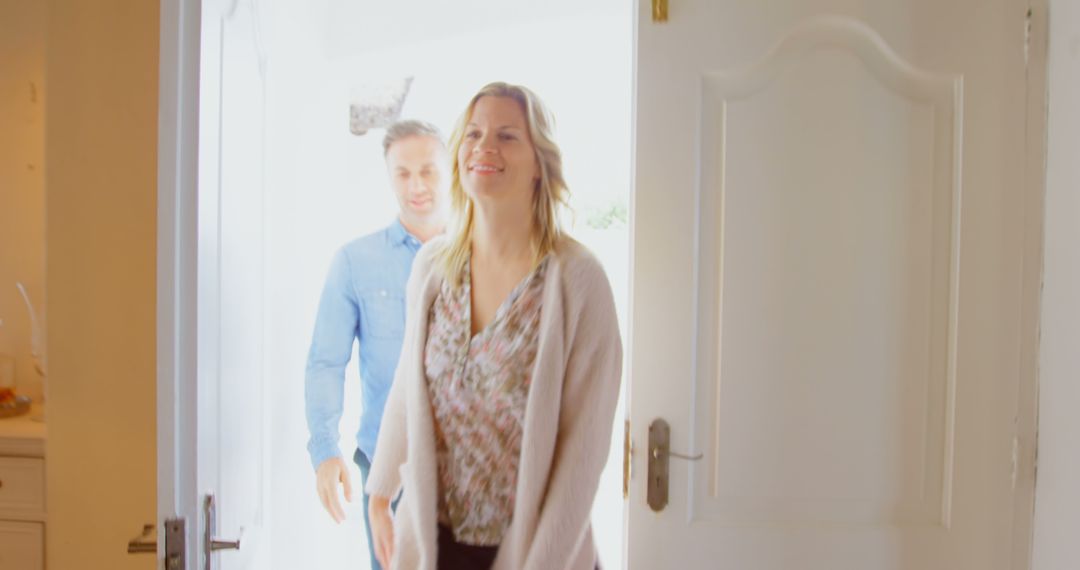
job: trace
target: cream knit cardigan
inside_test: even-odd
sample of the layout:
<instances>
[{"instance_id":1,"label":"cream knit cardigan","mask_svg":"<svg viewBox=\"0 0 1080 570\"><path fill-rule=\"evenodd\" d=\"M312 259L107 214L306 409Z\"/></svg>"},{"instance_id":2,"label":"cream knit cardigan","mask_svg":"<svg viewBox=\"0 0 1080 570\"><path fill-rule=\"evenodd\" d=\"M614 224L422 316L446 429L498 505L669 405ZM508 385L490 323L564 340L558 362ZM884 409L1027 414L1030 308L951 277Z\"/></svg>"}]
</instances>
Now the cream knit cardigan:
<instances>
[{"instance_id":1,"label":"cream knit cardigan","mask_svg":"<svg viewBox=\"0 0 1080 570\"><path fill-rule=\"evenodd\" d=\"M544 285L538 350L525 412L514 514L495 559L494 570L592 570L598 561L589 521L591 508L608 453L621 376L622 350L612 293L601 264L584 246L569 238L562 238L551 255ZM403 348L386 406L366 491L387 498L404 489L394 520L395 547L391 570L435 570L437 559L437 472L433 418L423 363L429 310L443 283L435 254L445 241L437 239L423 246L416 256L407 289L407 313Z\"/></svg>"}]
</instances>

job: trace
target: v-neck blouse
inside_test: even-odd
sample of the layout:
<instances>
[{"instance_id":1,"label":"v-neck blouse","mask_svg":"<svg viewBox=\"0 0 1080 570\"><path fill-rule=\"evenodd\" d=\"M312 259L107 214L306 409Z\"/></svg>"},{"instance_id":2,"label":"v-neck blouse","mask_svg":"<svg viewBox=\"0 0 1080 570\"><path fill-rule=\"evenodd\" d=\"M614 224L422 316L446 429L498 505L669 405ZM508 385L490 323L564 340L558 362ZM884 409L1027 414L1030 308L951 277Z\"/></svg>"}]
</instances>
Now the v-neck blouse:
<instances>
[{"instance_id":1,"label":"v-neck blouse","mask_svg":"<svg viewBox=\"0 0 1080 570\"><path fill-rule=\"evenodd\" d=\"M424 364L435 424L436 454L439 486L438 521L451 529L457 542L481 546L496 546L500 543L513 515L525 410L537 347L544 276L547 263L546 257L503 301L491 322L474 336L471 332L471 290L470 267L466 262L461 286L454 290L445 280L430 310Z\"/></svg>"}]
</instances>

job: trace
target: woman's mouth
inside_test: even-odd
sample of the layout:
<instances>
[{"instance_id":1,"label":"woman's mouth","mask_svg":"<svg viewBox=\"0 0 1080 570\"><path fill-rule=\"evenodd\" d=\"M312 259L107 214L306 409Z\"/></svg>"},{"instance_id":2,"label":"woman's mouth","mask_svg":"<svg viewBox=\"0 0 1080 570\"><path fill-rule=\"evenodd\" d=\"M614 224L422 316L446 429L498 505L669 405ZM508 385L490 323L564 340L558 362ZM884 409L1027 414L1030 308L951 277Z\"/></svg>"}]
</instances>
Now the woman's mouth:
<instances>
[{"instance_id":1,"label":"woman's mouth","mask_svg":"<svg viewBox=\"0 0 1080 570\"><path fill-rule=\"evenodd\" d=\"M502 172L503 169L499 168L494 165L483 163L477 163L469 166L469 171L481 175L488 175Z\"/></svg>"}]
</instances>

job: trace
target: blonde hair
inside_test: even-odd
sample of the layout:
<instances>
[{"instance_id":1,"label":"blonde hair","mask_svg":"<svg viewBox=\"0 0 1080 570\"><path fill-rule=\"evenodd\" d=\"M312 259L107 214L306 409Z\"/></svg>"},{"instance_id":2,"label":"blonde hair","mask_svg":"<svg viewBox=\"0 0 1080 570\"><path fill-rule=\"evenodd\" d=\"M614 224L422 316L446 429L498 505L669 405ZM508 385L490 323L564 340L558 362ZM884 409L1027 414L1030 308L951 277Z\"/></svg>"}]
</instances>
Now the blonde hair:
<instances>
[{"instance_id":1,"label":"blonde hair","mask_svg":"<svg viewBox=\"0 0 1080 570\"><path fill-rule=\"evenodd\" d=\"M533 196L533 241L534 263L538 263L553 250L562 233L558 217L560 206L566 206L569 192L563 175L561 153L552 136L554 123L553 117L536 94L524 86L495 82L483 87L471 100L456 125L449 139L449 152L453 162L450 191L452 217L448 233L448 242L440 253L440 259L445 278L455 288L460 287L462 274L470 253L474 211L472 202L461 184L460 167L457 158L469 122L479 99L486 96L511 98L520 105L527 121L529 135L539 167L539 178Z\"/></svg>"}]
</instances>

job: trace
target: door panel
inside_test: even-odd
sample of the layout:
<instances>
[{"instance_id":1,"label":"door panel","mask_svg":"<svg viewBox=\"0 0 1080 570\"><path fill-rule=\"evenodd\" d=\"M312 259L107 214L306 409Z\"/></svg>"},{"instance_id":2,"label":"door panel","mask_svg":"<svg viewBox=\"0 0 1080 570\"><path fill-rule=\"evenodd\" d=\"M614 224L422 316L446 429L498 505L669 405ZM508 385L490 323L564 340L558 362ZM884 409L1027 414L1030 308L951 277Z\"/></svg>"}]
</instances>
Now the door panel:
<instances>
[{"instance_id":1,"label":"door panel","mask_svg":"<svg viewBox=\"0 0 1080 570\"><path fill-rule=\"evenodd\" d=\"M747 69L706 75L703 80L699 209L697 353L695 437L709 448L709 476L698 480L692 505L701 505L701 515L728 521L852 523L941 522L948 511L946 496L953 410L946 404L954 376L950 366L955 215L951 206L957 194L953 156L960 79L933 76L906 68L870 29L851 20L829 18L809 22L790 32L778 49Z\"/></svg>"},{"instance_id":2,"label":"door panel","mask_svg":"<svg viewBox=\"0 0 1080 570\"><path fill-rule=\"evenodd\" d=\"M847 2L748 2L687 0L673 3L668 23L651 22L650 3L640 2L637 23L631 363L631 416L636 447L628 526L629 568L868 569L1007 569L1013 520L1013 447L1020 346L1025 65L1023 46L1026 7L1019 2L878 2L871 8ZM671 504L659 514L649 510L645 498L647 424L659 416L672 423L672 451L705 454L700 462L671 459Z\"/></svg>"}]
</instances>

